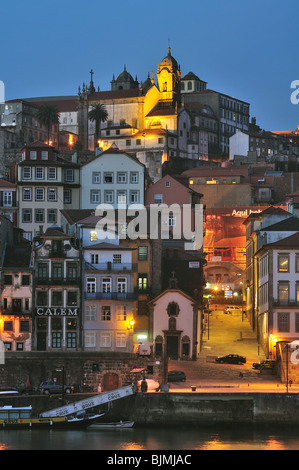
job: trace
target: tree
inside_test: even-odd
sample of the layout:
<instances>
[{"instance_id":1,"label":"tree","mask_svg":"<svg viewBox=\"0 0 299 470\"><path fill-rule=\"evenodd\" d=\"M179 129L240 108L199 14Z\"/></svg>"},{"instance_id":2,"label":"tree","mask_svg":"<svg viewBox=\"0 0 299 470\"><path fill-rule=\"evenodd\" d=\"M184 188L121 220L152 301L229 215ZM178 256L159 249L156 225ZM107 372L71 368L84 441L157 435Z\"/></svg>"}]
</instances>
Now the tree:
<instances>
[{"instance_id":1,"label":"tree","mask_svg":"<svg viewBox=\"0 0 299 470\"><path fill-rule=\"evenodd\" d=\"M106 107L102 104L98 103L97 105L96 103L92 105L92 109L89 111L88 115L89 119L93 122L95 122L95 145L96 147L101 134L101 123L107 121L108 117L108 113Z\"/></svg>"},{"instance_id":2,"label":"tree","mask_svg":"<svg viewBox=\"0 0 299 470\"><path fill-rule=\"evenodd\" d=\"M59 114L58 109L53 105L49 105L45 104L41 106L40 106L37 113L37 119L41 125L45 125L47 127L48 137L48 142L49 144L50 136L50 131L53 124L58 124L59 122Z\"/></svg>"}]
</instances>

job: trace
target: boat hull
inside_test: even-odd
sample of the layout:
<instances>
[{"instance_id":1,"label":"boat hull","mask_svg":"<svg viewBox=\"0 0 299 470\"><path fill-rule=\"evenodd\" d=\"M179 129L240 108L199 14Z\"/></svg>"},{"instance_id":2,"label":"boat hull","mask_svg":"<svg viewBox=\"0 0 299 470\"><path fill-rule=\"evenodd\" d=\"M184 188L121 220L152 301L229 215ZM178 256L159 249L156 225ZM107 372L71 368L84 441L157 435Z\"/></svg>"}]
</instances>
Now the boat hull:
<instances>
[{"instance_id":1,"label":"boat hull","mask_svg":"<svg viewBox=\"0 0 299 470\"><path fill-rule=\"evenodd\" d=\"M11 418L7 419L0 419L0 429L33 429L37 428L52 429L76 429L85 428L89 426L101 417L103 415L96 415L95 417L89 418L81 418L67 419L66 417L44 418L30 418L20 419L22 418L14 419Z\"/></svg>"}]
</instances>

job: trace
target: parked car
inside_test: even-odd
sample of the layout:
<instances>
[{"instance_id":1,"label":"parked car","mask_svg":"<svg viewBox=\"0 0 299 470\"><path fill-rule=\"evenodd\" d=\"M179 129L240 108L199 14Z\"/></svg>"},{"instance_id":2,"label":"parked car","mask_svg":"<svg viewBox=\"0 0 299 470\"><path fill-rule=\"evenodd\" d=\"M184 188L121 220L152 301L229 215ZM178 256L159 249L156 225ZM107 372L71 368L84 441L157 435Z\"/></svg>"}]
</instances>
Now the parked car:
<instances>
[{"instance_id":1,"label":"parked car","mask_svg":"<svg viewBox=\"0 0 299 470\"><path fill-rule=\"evenodd\" d=\"M232 314L233 312L237 313L242 311L241 310L238 306L226 306L224 312L224 313L228 314Z\"/></svg>"},{"instance_id":2,"label":"parked car","mask_svg":"<svg viewBox=\"0 0 299 470\"><path fill-rule=\"evenodd\" d=\"M235 354L229 354L225 356L220 356L216 358L216 362L220 363L237 364L241 364L246 363L246 358L242 356Z\"/></svg>"},{"instance_id":3,"label":"parked car","mask_svg":"<svg viewBox=\"0 0 299 470\"><path fill-rule=\"evenodd\" d=\"M43 394L62 394L63 389L63 385L60 383L56 381L45 381L40 384L39 389ZM73 389L73 387L69 385L65 385L64 387L64 391L67 395L68 394L72 393Z\"/></svg>"},{"instance_id":4,"label":"parked car","mask_svg":"<svg viewBox=\"0 0 299 470\"><path fill-rule=\"evenodd\" d=\"M253 368L258 370L265 369L273 369L275 365L276 361L270 360L262 360L262 361L254 363L253 364Z\"/></svg>"},{"instance_id":5,"label":"parked car","mask_svg":"<svg viewBox=\"0 0 299 470\"><path fill-rule=\"evenodd\" d=\"M184 371L170 371L168 374L168 382L177 382L182 381L182 382L186 381L186 376Z\"/></svg>"}]
</instances>

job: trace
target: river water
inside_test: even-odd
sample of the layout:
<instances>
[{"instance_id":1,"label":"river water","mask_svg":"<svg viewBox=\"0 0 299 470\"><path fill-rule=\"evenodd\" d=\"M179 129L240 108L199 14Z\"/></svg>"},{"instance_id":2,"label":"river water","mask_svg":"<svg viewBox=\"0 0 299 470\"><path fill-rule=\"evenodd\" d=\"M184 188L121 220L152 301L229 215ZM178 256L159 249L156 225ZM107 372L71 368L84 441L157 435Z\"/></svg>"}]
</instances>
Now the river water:
<instances>
[{"instance_id":1,"label":"river water","mask_svg":"<svg viewBox=\"0 0 299 470\"><path fill-rule=\"evenodd\" d=\"M166 450L178 453L179 451L218 450L299 450L299 429L290 428L274 429L270 427L266 429L251 429L246 428L236 429L177 429L135 427L131 429L113 430L82 430L78 431L68 430L0 430L0 450L84 450L117 451L162 451Z\"/></svg>"}]
</instances>

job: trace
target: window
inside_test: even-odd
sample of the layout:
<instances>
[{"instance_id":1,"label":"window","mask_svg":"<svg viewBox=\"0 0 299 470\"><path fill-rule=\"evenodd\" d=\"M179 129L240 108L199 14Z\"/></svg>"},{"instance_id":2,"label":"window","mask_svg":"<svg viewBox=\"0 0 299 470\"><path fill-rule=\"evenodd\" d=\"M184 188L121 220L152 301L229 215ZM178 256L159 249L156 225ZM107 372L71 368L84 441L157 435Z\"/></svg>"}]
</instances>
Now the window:
<instances>
[{"instance_id":1,"label":"window","mask_svg":"<svg viewBox=\"0 0 299 470\"><path fill-rule=\"evenodd\" d=\"M90 241L97 241L97 232L95 231L91 231L90 234Z\"/></svg>"},{"instance_id":2,"label":"window","mask_svg":"<svg viewBox=\"0 0 299 470\"><path fill-rule=\"evenodd\" d=\"M40 290L38 291L37 292L36 301L37 305L41 306L42 307L46 307L48 304L48 293L44 291Z\"/></svg>"},{"instance_id":3,"label":"window","mask_svg":"<svg viewBox=\"0 0 299 470\"><path fill-rule=\"evenodd\" d=\"M99 172L93 172L92 175L92 183L95 184L99 184L101 181L101 173Z\"/></svg>"},{"instance_id":4,"label":"window","mask_svg":"<svg viewBox=\"0 0 299 470\"><path fill-rule=\"evenodd\" d=\"M154 194L154 204L161 204L163 200L163 195L161 194Z\"/></svg>"},{"instance_id":5,"label":"window","mask_svg":"<svg viewBox=\"0 0 299 470\"><path fill-rule=\"evenodd\" d=\"M62 300L62 291L53 291L52 294L52 306L61 306L63 305Z\"/></svg>"},{"instance_id":6,"label":"window","mask_svg":"<svg viewBox=\"0 0 299 470\"><path fill-rule=\"evenodd\" d=\"M138 260L141 261L147 261L148 259L148 247L146 246L139 246L138 249Z\"/></svg>"},{"instance_id":7,"label":"window","mask_svg":"<svg viewBox=\"0 0 299 470\"><path fill-rule=\"evenodd\" d=\"M104 191L104 202L110 204L112 204L114 202L114 198L113 191Z\"/></svg>"},{"instance_id":8,"label":"window","mask_svg":"<svg viewBox=\"0 0 299 470\"><path fill-rule=\"evenodd\" d=\"M13 321L4 321L4 325L3 330L6 331L13 331Z\"/></svg>"},{"instance_id":9,"label":"window","mask_svg":"<svg viewBox=\"0 0 299 470\"><path fill-rule=\"evenodd\" d=\"M148 287L148 275L146 274L138 274L138 290L146 290Z\"/></svg>"},{"instance_id":10,"label":"window","mask_svg":"<svg viewBox=\"0 0 299 470\"><path fill-rule=\"evenodd\" d=\"M44 209L35 209L35 222L38 223L44 223Z\"/></svg>"},{"instance_id":11,"label":"window","mask_svg":"<svg viewBox=\"0 0 299 470\"><path fill-rule=\"evenodd\" d=\"M278 312L278 331L281 332L289 332L290 327L289 323L290 317L289 318L289 313L284 313L280 312L279 314Z\"/></svg>"},{"instance_id":12,"label":"window","mask_svg":"<svg viewBox=\"0 0 299 470\"><path fill-rule=\"evenodd\" d=\"M104 175L104 183L113 183L113 173L111 172L105 172Z\"/></svg>"},{"instance_id":13,"label":"window","mask_svg":"<svg viewBox=\"0 0 299 470\"><path fill-rule=\"evenodd\" d=\"M22 219L23 223L31 223L32 221L32 210L30 209L23 209L22 214Z\"/></svg>"},{"instance_id":14,"label":"window","mask_svg":"<svg viewBox=\"0 0 299 470\"><path fill-rule=\"evenodd\" d=\"M103 278L102 281L102 292L105 293L111 293L112 282L111 278Z\"/></svg>"},{"instance_id":15,"label":"window","mask_svg":"<svg viewBox=\"0 0 299 470\"><path fill-rule=\"evenodd\" d=\"M289 297L289 284L287 284L279 283L278 288L278 296L279 302L280 304L284 304L288 303Z\"/></svg>"},{"instance_id":16,"label":"window","mask_svg":"<svg viewBox=\"0 0 299 470\"><path fill-rule=\"evenodd\" d=\"M117 332L116 335L116 347L122 348L126 347L126 333L122 332Z\"/></svg>"},{"instance_id":17,"label":"window","mask_svg":"<svg viewBox=\"0 0 299 470\"><path fill-rule=\"evenodd\" d=\"M90 193L90 202L93 204L99 204L100 202L100 191L98 190L91 190Z\"/></svg>"},{"instance_id":18,"label":"window","mask_svg":"<svg viewBox=\"0 0 299 470\"><path fill-rule=\"evenodd\" d=\"M72 190L70 189L64 189L63 196L64 200L64 204L71 204L72 202Z\"/></svg>"},{"instance_id":19,"label":"window","mask_svg":"<svg viewBox=\"0 0 299 470\"><path fill-rule=\"evenodd\" d=\"M48 188L48 201L56 201L57 199L57 189L55 188Z\"/></svg>"},{"instance_id":20,"label":"window","mask_svg":"<svg viewBox=\"0 0 299 470\"><path fill-rule=\"evenodd\" d=\"M8 206L11 207L12 205L12 192L3 192L3 206L8 207Z\"/></svg>"},{"instance_id":21,"label":"window","mask_svg":"<svg viewBox=\"0 0 299 470\"><path fill-rule=\"evenodd\" d=\"M30 151L30 160L36 160L37 158L37 152L35 151Z\"/></svg>"},{"instance_id":22,"label":"window","mask_svg":"<svg viewBox=\"0 0 299 470\"><path fill-rule=\"evenodd\" d=\"M87 331L89 332L85 332L85 347L95 347L96 345L96 336L95 332Z\"/></svg>"},{"instance_id":23,"label":"window","mask_svg":"<svg viewBox=\"0 0 299 470\"><path fill-rule=\"evenodd\" d=\"M126 146L131 146L131 141L132 140L128 139L126 141Z\"/></svg>"},{"instance_id":24,"label":"window","mask_svg":"<svg viewBox=\"0 0 299 470\"><path fill-rule=\"evenodd\" d=\"M12 285L12 275L4 275L4 285Z\"/></svg>"},{"instance_id":25,"label":"window","mask_svg":"<svg viewBox=\"0 0 299 470\"><path fill-rule=\"evenodd\" d=\"M48 209L48 223L56 223L57 219L57 213L56 209Z\"/></svg>"},{"instance_id":26,"label":"window","mask_svg":"<svg viewBox=\"0 0 299 470\"><path fill-rule=\"evenodd\" d=\"M94 305L88 305L86 306L85 317L86 321L96 321L96 306Z\"/></svg>"},{"instance_id":27,"label":"window","mask_svg":"<svg viewBox=\"0 0 299 470\"><path fill-rule=\"evenodd\" d=\"M30 285L30 275L22 275L22 284L23 286L27 286Z\"/></svg>"},{"instance_id":28,"label":"window","mask_svg":"<svg viewBox=\"0 0 299 470\"><path fill-rule=\"evenodd\" d=\"M77 346L77 336L75 332L67 332L67 348L76 348Z\"/></svg>"},{"instance_id":29,"label":"window","mask_svg":"<svg viewBox=\"0 0 299 470\"><path fill-rule=\"evenodd\" d=\"M38 179L44 179L44 168L42 167L37 167L35 170L35 178Z\"/></svg>"},{"instance_id":30,"label":"window","mask_svg":"<svg viewBox=\"0 0 299 470\"><path fill-rule=\"evenodd\" d=\"M91 264L98 264L99 262L99 255L97 254L91 254Z\"/></svg>"},{"instance_id":31,"label":"window","mask_svg":"<svg viewBox=\"0 0 299 470\"><path fill-rule=\"evenodd\" d=\"M48 179L55 180L56 180L56 169L55 167L51 167L49 168L48 169Z\"/></svg>"},{"instance_id":32,"label":"window","mask_svg":"<svg viewBox=\"0 0 299 470\"><path fill-rule=\"evenodd\" d=\"M289 272L289 255L284 255L280 254L279 256L278 254L278 272Z\"/></svg>"},{"instance_id":33,"label":"window","mask_svg":"<svg viewBox=\"0 0 299 470\"><path fill-rule=\"evenodd\" d=\"M41 280L47 280L48 272L48 267L47 263L39 263L38 266L38 279Z\"/></svg>"},{"instance_id":34,"label":"window","mask_svg":"<svg viewBox=\"0 0 299 470\"><path fill-rule=\"evenodd\" d=\"M120 293L125 293L127 289L127 279L125 278L118 278L117 281L117 292Z\"/></svg>"},{"instance_id":35,"label":"window","mask_svg":"<svg viewBox=\"0 0 299 470\"><path fill-rule=\"evenodd\" d=\"M101 332L100 337L100 347L111 347L111 333L109 332Z\"/></svg>"},{"instance_id":36,"label":"window","mask_svg":"<svg viewBox=\"0 0 299 470\"><path fill-rule=\"evenodd\" d=\"M166 187L170 187L170 181L166 181L165 184Z\"/></svg>"},{"instance_id":37,"label":"window","mask_svg":"<svg viewBox=\"0 0 299 470\"><path fill-rule=\"evenodd\" d=\"M35 200L38 201L44 201L44 188L36 188L35 191Z\"/></svg>"},{"instance_id":38,"label":"window","mask_svg":"<svg viewBox=\"0 0 299 470\"><path fill-rule=\"evenodd\" d=\"M169 215L168 221L168 225L171 226L176 226L176 216L172 215Z\"/></svg>"},{"instance_id":39,"label":"window","mask_svg":"<svg viewBox=\"0 0 299 470\"><path fill-rule=\"evenodd\" d=\"M63 276L63 265L59 263L53 263L52 268L52 279L58 281L62 280Z\"/></svg>"},{"instance_id":40,"label":"window","mask_svg":"<svg viewBox=\"0 0 299 470\"><path fill-rule=\"evenodd\" d=\"M67 306L77 306L78 304L78 296L76 291L67 291Z\"/></svg>"},{"instance_id":41,"label":"window","mask_svg":"<svg viewBox=\"0 0 299 470\"><path fill-rule=\"evenodd\" d=\"M72 169L66 169L64 173L64 181L67 182L73 182L74 180L74 170Z\"/></svg>"},{"instance_id":42,"label":"window","mask_svg":"<svg viewBox=\"0 0 299 470\"><path fill-rule=\"evenodd\" d=\"M117 194L117 203L120 204L126 204L126 191L118 191Z\"/></svg>"},{"instance_id":43,"label":"window","mask_svg":"<svg viewBox=\"0 0 299 470\"><path fill-rule=\"evenodd\" d=\"M136 139L136 145L141 145L141 139Z\"/></svg>"},{"instance_id":44,"label":"window","mask_svg":"<svg viewBox=\"0 0 299 470\"><path fill-rule=\"evenodd\" d=\"M109 306L102 306L101 311L101 320L104 321L110 321L111 319L111 307Z\"/></svg>"},{"instance_id":45,"label":"window","mask_svg":"<svg viewBox=\"0 0 299 470\"><path fill-rule=\"evenodd\" d=\"M87 292L90 293L95 293L96 291L96 278L92 277L88 277L86 282Z\"/></svg>"},{"instance_id":46,"label":"window","mask_svg":"<svg viewBox=\"0 0 299 470\"><path fill-rule=\"evenodd\" d=\"M42 151L41 154L41 159L44 160L48 160L48 151Z\"/></svg>"},{"instance_id":47,"label":"window","mask_svg":"<svg viewBox=\"0 0 299 470\"><path fill-rule=\"evenodd\" d=\"M113 264L121 264L122 260L122 255L120 254L113 254Z\"/></svg>"},{"instance_id":48,"label":"window","mask_svg":"<svg viewBox=\"0 0 299 470\"><path fill-rule=\"evenodd\" d=\"M52 335L52 348L60 348L61 346L61 342L62 336L61 332L53 332Z\"/></svg>"},{"instance_id":49,"label":"window","mask_svg":"<svg viewBox=\"0 0 299 470\"><path fill-rule=\"evenodd\" d=\"M130 182L133 183L138 183L138 173L136 172L131 172L130 175Z\"/></svg>"},{"instance_id":50,"label":"window","mask_svg":"<svg viewBox=\"0 0 299 470\"><path fill-rule=\"evenodd\" d=\"M117 183L123 184L127 183L127 174L124 172L118 172L117 175Z\"/></svg>"},{"instance_id":51,"label":"window","mask_svg":"<svg viewBox=\"0 0 299 470\"><path fill-rule=\"evenodd\" d=\"M27 320L21 320L20 323L20 331L25 332L29 332L29 321Z\"/></svg>"},{"instance_id":52,"label":"window","mask_svg":"<svg viewBox=\"0 0 299 470\"><path fill-rule=\"evenodd\" d=\"M130 191L130 203L135 204L133 203L138 203L139 201L139 191Z\"/></svg>"},{"instance_id":53,"label":"window","mask_svg":"<svg viewBox=\"0 0 299 470\"><path fill-rule=\"evenodd\" d=\"M23 179L31 179L31 168L29 167L24 167L22 172L23 176Z\"/></svg>"},{"instance_id":54,"label":"window","mask_svg":"<svg viewBox=\"0 0 299 470\"><path fill-rule=\"evenodd\" d=\"M117 305L116 308L116 321L126 321L126 306L124 305Z\"/></svg>"},{"instance_id":55,"label":"window","mask_svg":"<svg viewBox=\"0 0 299 470\"><path fill-rule=\"evenodd\" d=\"M32 199L32 189L30 188L23 188L23 193L22 191L23 197L23 201L31 201Z\"/></svg>"}]
</instances>

